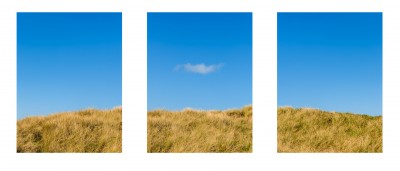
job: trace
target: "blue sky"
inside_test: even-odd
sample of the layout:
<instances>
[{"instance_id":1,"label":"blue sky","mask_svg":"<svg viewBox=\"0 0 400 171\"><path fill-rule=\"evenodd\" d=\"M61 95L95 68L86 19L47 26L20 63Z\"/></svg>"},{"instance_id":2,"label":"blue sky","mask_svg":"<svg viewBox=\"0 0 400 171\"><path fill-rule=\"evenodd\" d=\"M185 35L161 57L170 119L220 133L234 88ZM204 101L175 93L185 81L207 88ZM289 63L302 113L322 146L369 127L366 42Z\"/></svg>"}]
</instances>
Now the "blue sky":
<instances>
[{"instance_id":1,"label":"blue sky","mask_svg":"<svg viewBox=\"0 0 400 171\"><path fill-rule=\"evenodd\" d=\"M382 115L382 13L278 13L278 106L309 107L331 111L346 112L350 112L373 115Z\"/></svg>"},{"instance_id":2,"label":"blue sky","mask_svg":"<svg viewBox=\"0 0 400 171\"><path fill-rule=\"evenodd\" d=\"M148 78L148 110L158 109L179 110L188 107L198 109L216 109L239 108L252 103L252 13L148 13Z\"/></svg>"},{"instance_id":3,"label":"blue sky","mask_svg":"<svg viewBox=\"0 0 400 171\"><path fill-rule=\"evenodd\" d=\"M17 117L20 118L33 115L44 115L56 112L79 110L90 107L98 108L102 109L111 108L122 104L122 13L17 13Z\"/></svg>"}]
</instances>

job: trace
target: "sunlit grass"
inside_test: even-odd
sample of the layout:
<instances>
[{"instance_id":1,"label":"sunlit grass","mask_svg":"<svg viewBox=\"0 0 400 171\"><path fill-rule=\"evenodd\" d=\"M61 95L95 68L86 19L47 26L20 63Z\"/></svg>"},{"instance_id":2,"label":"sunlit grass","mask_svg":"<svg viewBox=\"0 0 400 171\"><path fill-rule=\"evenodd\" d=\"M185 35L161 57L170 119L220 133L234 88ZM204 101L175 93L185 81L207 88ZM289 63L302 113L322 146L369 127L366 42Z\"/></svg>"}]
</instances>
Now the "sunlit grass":
<instances>
[{"instance_id":1,"label":"sunlit grass","mask_svg":"<svg viewBox=\"0 0 400 171\"><path fill-rule=\"evenodd\" d=\"M315 109L305 108L300 108L282 107L278 109L278 152L350 152L373 153L382 153L382 116L374 116L334 112L328 112Z\"/></svg>"},{"instance_id":2,"label":"sunlit grass","mask_svg":"<svg viewBox=\"0 0 400 171\"><path fill-rule=\"evenodd\" d=\"M67 112L45 116L40 116L30 117L17 121L17 152L21 153L26 152L85 152L89 153L94 152L122 152L122 107L118 107L111 110L103 110L89 109L76 112Z\"/></svg>"},{"instance_id":3,"label":"sunlit grass","mask_svg":"<svg viewBox=\"0 0 400 171\"><path fill-rule=\"evenodd\" d=\"M175 112L163 110L148 111L147 134L147 151L151 153L156 152L172 152L176 153L187 152L252 152L252 106L247 106L239 110L211 111L203 111L188 109L181 111Z\"/></svg>"}]
</instances>

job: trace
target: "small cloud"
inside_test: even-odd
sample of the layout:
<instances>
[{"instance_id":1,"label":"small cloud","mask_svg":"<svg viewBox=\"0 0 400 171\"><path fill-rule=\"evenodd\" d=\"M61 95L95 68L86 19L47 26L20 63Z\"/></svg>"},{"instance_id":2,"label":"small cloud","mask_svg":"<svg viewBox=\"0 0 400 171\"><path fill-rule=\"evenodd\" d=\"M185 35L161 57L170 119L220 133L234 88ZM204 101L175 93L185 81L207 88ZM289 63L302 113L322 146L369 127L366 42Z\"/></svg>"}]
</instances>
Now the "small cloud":
<instances>
[{"instance_id":1,"label":"small cloud","mask_svg":"<svg viewBox=\"0 0 400 171\"><path fill-rule=\"evenodd\" d=\"M204 63L198 64L192 64L189 63L185 64L176 65L175 70L178 71L182 69L188 72L190 72L202 74L206 74L211 73L216 71L224 66L224 64L219 64L205 65Z\"/></svg>"}]
</instances>

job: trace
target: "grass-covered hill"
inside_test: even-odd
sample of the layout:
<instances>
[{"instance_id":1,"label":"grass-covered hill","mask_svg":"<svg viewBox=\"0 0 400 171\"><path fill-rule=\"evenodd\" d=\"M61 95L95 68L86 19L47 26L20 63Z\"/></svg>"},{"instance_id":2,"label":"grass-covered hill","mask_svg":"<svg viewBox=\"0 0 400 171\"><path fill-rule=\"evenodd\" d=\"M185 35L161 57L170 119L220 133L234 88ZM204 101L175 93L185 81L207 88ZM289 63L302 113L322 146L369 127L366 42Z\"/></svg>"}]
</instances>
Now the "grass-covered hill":
<instances>
[{"instance_id":1,"label":"grass-covered hill","mask_svg":"<svg viewBox=\"0 0 400 171\"><path fill-rule=\"evenodd\" d=\"M163 110L148 111L147 132L147 151L151 153L174 152L172 153L189 152L222 152L226 153L233 152L252 152L252 106L247 106L239 110L211 111L203 111L187 109L185 110L175 112Z\"/></svg>"},{"instance_id":2,"label":"grass-covered hill","mask_svg":"<svg viewBox=\"0 0 400 171\"><path fill-rule=\"evenodd\" d=\"M111 110L102 110L90 109L73 112L69 112L54 114L46 116L38 116L25 118L17 121L17 152L21 153L26 152L43 152L47 153L56 152L76 152L81 153L102 152L122 152L122 108L118 107Z\"/></svg>"},{"instance_id":3,"label":"grass-covered hill","mask_svg":"<svg viewBox=\"0 0 400 171\"><path fill-rule=\"evenodd\" d=\"M305 108L300 108L282 107L278 109L278 152L347 152L376 153L382 153L382 116L374 116L334 112L328 112L315 109Z\"/></svg>"}]
</instances>

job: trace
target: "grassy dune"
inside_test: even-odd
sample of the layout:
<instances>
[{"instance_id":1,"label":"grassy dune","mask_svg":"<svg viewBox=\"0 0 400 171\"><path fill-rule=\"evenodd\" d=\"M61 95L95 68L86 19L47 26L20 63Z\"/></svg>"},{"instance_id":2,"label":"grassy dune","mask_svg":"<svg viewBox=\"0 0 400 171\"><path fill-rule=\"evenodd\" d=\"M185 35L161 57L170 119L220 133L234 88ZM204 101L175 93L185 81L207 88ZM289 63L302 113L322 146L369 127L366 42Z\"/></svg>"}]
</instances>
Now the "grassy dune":
<instances>
[{"instance_id":1,"label":"grassy dune","mask_svg":"<svg viewBox=\"0 0 400 171\"><path fill-rule=\"evenodd\" d=\"M148 111L147 136L147 150L149 153L172 152L176 153L185 152L252 152L252 106L247 106L238 110L212 111L199 111L189 109L177 112L174 112L163 110Z\"/></svg>"},{"instance_id":2,"label":"grassy dune","mask_svg":"<svg viewBox=\"0 0 400 171\"><path fill-rule=\"evenodd\" d=\"M374 153L382 153L382 116L375 116L361 115L348 113L328 112L315 109L283 107L278 109L278 152L351 152Z\"/></svg>"},{"instance_id":3,"label":"grassy dune","mask_svg":"<svg viewBox=\"0 0 400 171\"><path fill-rule=\"evenodd\" d=\"M68 112L44 116L30 117L17 121L17 152L75 152L122 152L122 108L118 107L111 110L103 110L89 109L76 112Z\"/></svg>"}]
</instances>

